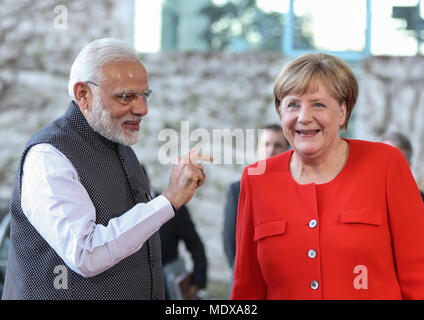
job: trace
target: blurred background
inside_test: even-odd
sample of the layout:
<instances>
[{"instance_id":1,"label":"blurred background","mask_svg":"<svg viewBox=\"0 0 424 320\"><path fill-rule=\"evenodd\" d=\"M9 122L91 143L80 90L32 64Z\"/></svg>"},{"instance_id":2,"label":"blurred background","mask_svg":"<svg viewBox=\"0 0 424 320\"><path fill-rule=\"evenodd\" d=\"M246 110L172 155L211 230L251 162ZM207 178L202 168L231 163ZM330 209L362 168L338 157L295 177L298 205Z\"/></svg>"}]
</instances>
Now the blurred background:
<instances>
[{"instance_id":1,"label":"blurred background","mask_svg":"<svg viewBox=\"0 0 424 320\"><path fill-rule=\"evenodd\" d=\"M424 189L424 44L424 2L417 0L134 0L62 1L2 0L0 6L0 198L2 212L6 212L19 159L27 141L35 132L64 112L70 100L66 90L70 67L77 54L88 42L101 37L114 37L125 41L138 51L149 73L149 84L153 92L148 115L142 124L140 141L134 148L140 160L146 166L155 189L163 191L167 187L171 166L158 162L158 152L165 142L159 139L159 132L167 127L181 133L181 121L189 121L189 130L204 129L212 135L214 129L257 129L266 124L279 121L273 105L272 87L274 79L287 61L305 52L318 51L336 54L351 65L360 82L360 95L345 137L378 141L389 131L398 131L410 138L414 150L411 168L419 186ZM230 269L224 257L222 234L225 194L230 183L239 179L243 168L250 163L205 164L208 180L188 205L199 234L204 243L209 264L207 292L210 298L227 299ZM231 138L221 142L222 152L234 150L234 142ZM191 259L182 244L179 249L190 267ZM3 249L1 258L2 264L7 257ZM189 144L194 145L197 141L194 137Z\"/></svg>"}]
</instances>

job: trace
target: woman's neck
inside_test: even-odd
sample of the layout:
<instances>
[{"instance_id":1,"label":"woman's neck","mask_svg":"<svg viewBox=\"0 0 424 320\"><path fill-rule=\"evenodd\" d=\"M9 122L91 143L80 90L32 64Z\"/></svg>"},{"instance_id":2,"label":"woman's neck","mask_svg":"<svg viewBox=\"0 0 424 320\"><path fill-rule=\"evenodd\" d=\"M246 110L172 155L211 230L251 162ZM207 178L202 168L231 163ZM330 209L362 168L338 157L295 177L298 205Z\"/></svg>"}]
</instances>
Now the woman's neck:
<instances>
[{"instance_id":1,"label":"woman's neck","mask_svg":"<svg viewBox=\"0 0 424 320\"><path fill-rule=\"evenodd\" d=\"M326 153L326 154L316 158L302 159L295 151L292 155L290 162L290 171L293 178L298 184L307 184L311 183L320 184L328 183L336 177L340 173L347 161L349 152L349 144L344 140L340 138L336 143L334 151Z\"/></svg>"}]
</instances>

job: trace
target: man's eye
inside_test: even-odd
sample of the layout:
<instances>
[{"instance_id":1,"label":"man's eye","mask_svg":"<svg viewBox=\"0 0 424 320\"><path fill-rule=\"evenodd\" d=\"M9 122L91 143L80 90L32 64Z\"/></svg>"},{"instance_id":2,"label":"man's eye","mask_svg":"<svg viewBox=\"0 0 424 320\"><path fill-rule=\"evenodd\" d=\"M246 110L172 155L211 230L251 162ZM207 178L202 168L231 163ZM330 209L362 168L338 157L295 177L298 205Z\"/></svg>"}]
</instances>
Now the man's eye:
<instances>
[{"instance_id":1,"label":"man's eye","mask_svg":"<svg viewBox=\"0 0 424 320\"><path fill-rule=\"evenodd\" d=\"M136 97L136 94L121 94L123 95L118 95L118 98L122 100L124 102L129 102L133 101Z\"/></svg>"}]
</instances>

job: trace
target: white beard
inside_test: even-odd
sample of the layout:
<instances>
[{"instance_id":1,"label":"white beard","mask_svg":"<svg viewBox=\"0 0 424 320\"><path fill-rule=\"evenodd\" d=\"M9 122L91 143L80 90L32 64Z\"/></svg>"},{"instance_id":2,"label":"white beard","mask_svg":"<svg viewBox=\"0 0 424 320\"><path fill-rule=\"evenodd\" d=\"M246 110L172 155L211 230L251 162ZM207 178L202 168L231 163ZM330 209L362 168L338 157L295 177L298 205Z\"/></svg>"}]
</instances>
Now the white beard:
<instances>
[{"instance_id":1,"label":"white beard","mask_svg":"<svg viewBox=\"0 0 424 320\"><path fill-rule=\"evenodd\" d=\"M120 120L114 119L108 110L105 109L101 100L100 96L94 95L91 113L90 111L86 116L86 120L93 129L95 131L104 137L114 142L122 144L128 146L137 143L139 136L139 131L128 131L124 132L122 125L125 121L136 121L141 119L137 116L127 116Z\"/></svg>"}]
</instances>

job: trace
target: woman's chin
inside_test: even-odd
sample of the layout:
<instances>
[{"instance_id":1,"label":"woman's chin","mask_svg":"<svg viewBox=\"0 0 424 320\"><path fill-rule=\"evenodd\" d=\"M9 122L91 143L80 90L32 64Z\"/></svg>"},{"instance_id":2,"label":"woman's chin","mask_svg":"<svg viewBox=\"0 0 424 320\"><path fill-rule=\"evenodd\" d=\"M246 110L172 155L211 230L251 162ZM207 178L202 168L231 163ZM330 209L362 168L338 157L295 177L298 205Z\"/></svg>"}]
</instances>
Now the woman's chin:
<instances>
[{"instance_id":1,"label":"woman's chin","mask_svg":"<svg viewBox=\"0 0 424 320\"><path fill-rule=\"evenodd\" d=\"M321 149L321 147L314 144L315 145L300 145L294 148L297 154L302 157L308 158L312 158L318 155Z\"/></svg>"}]
</instances>

